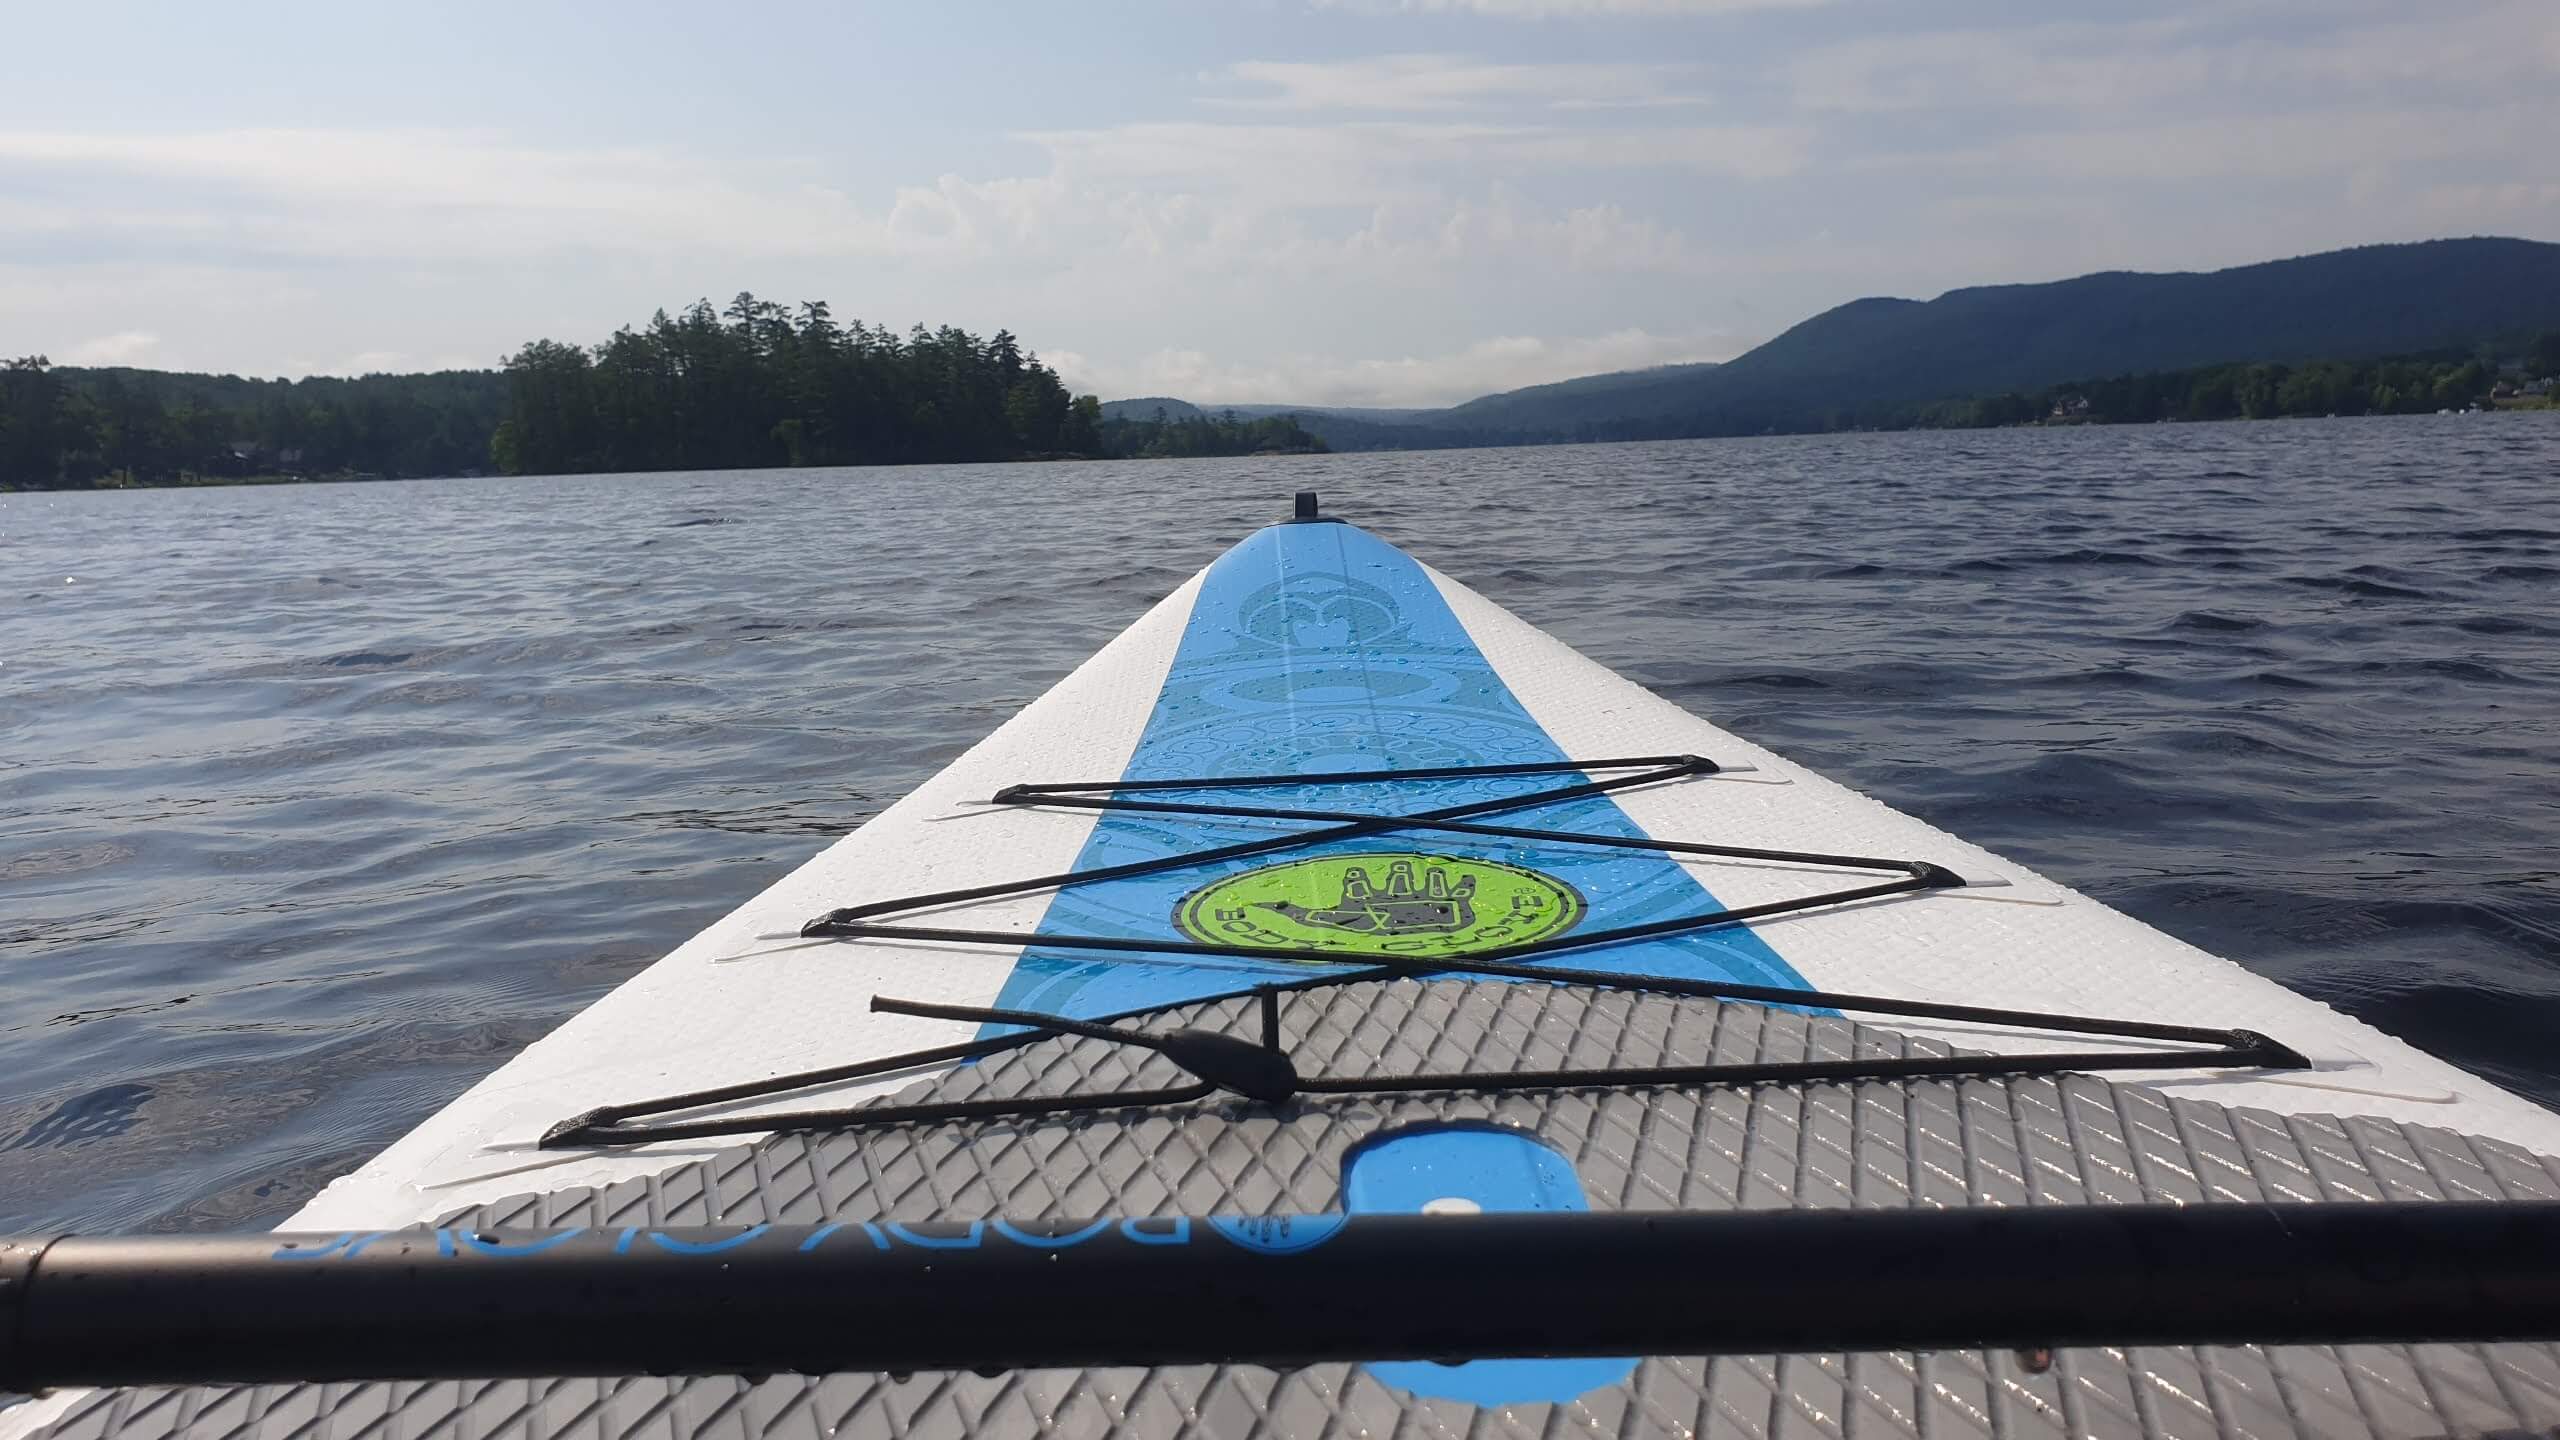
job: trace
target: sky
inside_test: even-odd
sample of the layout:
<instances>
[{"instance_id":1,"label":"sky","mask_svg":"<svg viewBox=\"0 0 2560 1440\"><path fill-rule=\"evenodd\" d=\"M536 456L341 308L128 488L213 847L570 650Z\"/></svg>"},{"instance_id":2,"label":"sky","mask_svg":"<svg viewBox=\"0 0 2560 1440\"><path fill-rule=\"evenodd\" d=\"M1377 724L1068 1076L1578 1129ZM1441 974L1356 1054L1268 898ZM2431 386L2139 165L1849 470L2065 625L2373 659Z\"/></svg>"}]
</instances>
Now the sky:
<instances>
[{"instance_id":1,"label":"sky","mask_svg":"<svg viewBox=\"0 0 2560 1440\"><path fill-rule=\"evenodd\" d=\"M841 318L1012 331L1080 391L1232 403L1421 406L1597 371L1730 357L1835 303L2118 269L2206 269L2357 244L2481 233L2560 241L2560 5L2551 0L2164 0L2126 6L1951 0L1171 0L1166 3L477 3L0 4L0 354L265 376L490 366L535 337L589 343L697 298L827 299Z\"/></svg>"}]
</instances>

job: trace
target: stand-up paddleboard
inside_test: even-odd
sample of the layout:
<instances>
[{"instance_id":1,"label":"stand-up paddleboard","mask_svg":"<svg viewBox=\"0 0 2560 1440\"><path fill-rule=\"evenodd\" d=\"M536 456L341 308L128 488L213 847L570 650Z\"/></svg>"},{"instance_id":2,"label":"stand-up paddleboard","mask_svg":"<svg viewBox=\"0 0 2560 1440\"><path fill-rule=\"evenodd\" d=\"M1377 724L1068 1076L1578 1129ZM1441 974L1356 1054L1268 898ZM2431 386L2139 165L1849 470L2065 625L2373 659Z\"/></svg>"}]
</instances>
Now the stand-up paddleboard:
<instances>
[{"instance_id":1,"label":"stand-up paddleboard","mask_svg":"<svg viewBox=\"0 0 2560 1440\"><path fill-rule=\"evenodd\" d=\"M2495 1292L2394 1325L2390 1305L2321 1328L2326 1283L2274 1302L2256 1280L2173 1321L2051 1311L2081 1231L1908 1231L1930 1254L1995 1234L2031 1248L1842 1270L1837 1250L1787 1211L2029 1209L2056 1226L2168 1204L2499 1201L2392 1214L2405 1254L2363 1235L2341 1269L2383 1286L2397 1264L2464 1264L2433 1218L2523 1213L2560 1198L2559 1115L1722 732L1606 671L1461 585L1301 497L1299 517L1246 538L1031 706L897 804L540 1041L295 1215L272 1264L312 1275L477 1266L467 1361L343 1352L349 1312L206 1361L66 1359L64 1375L280 1377L261 1384L61 1393L0 1416L4 1434L582 1436L1173 1434L2431 1435L2560 1425L2560 1351L2514 1340L2549 1296ZM544 1374L539 1355L644 1352L664 1371L783 1314L717 1277L788 1264L783 1249L907 1307L933 1344L904 1350L876 1308L804 1352L961 1367L739 1378L290 1381L285 1376ZM2253 1252L2199 1223L2187 1266L2174 1227L2143 1231L2147 1272L2211 1286ZM578 1270L637 1258L668 1288L601 1291ZM2004 1292L2053 1327L2054 1351L2001 1329ZM1058 1321L1058 1274L1119 1278L1084 1290L1086 1325ZM1596 1332L1716 1352L1590 1354ZM1666 1314L1660 1329L1602 1324L1617 1294ZM1426 1359L1434 1333L1523 1358ZM1647 1244L1677 1270L1672 1305L1645 1282ZM1399 1216L1466 1226L1520 1211L1539 1224L1414 1232ZM508 1329L509 1291L561 1319ZM1705 1216L1764 1226L1684 1241ZM1439 1235L1486 1237L1452 1267ZM708 1283L700 1327L673 1297ZM2375 1334L2464 1337L2431 1343L2351 1343ZM1596 1301L1572 1276L1620 1275ZM1265 1338L1221 1349L1222 1324Z\"/></svg>"}]
</instances>

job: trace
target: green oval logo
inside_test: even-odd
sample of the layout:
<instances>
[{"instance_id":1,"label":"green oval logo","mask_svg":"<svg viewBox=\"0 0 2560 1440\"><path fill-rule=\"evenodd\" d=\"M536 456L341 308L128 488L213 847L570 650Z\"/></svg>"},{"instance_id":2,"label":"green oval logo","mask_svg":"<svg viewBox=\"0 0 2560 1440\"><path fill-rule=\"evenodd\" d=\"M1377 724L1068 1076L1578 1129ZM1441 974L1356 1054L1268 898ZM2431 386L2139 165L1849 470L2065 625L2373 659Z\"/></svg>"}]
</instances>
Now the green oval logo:
<instances>
[{"instance_id":1,"label":"green oval logo","mask_svg":"<svg viewBox=\"0 0 2560 1440\"><path fill-rule=\"evenodd\" d=\"M1426 957L1465 954L1548 939L1579 923L1587 908L1583 897L1569 885L1535 870L1476 858L1397 852L1309 857L1216 880L1185 895L1175 906L1173 922L1184 935L1204 943Z\"/></svg>"}]
</instances>

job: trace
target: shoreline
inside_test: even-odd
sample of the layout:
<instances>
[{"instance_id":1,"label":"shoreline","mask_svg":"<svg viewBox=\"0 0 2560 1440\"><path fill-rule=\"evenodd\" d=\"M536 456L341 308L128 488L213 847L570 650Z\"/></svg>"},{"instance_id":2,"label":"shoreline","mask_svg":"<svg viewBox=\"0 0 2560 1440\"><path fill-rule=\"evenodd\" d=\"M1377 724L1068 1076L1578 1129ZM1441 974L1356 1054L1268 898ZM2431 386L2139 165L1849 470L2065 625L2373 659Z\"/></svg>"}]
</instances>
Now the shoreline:
<instances>
[{"instance_id":1,"label":"shoreline","mask_svg":"<svg viewBox=\"0 0 2560 1440\"><path fill-rule=\"evenodd\" d=\"M2560 413L2560 399L2527 396L2520 402L2499 401L2484 410L2315 416L2270 416L2215 419L2126 421L2045 417L1993 426L1915 426L1774 431L1753 434L1530 441L1473 445L1357 450L1256 452L1244 455L1170 456L1093 456L1073 454L1023 456L997 461L926 461L864 465L727 467L743 474L792 470L921 469L1021 464L1143 462L1309 458L1599 446L1629 446L1855 435L1976 433L2006 431L2075 431L2159 426L2261 425L2279 422L2442 419L2458 415ZM268 476L89 486L20 487L0 483L0 495L288 486L302 484L380 484L467 479L500 481L533 480L581 475L646 475L706 473L676 469L603 472L570 471L512 474L489 472L410 476L360 474L294 477Z\"/></svg>"}]
</instances>

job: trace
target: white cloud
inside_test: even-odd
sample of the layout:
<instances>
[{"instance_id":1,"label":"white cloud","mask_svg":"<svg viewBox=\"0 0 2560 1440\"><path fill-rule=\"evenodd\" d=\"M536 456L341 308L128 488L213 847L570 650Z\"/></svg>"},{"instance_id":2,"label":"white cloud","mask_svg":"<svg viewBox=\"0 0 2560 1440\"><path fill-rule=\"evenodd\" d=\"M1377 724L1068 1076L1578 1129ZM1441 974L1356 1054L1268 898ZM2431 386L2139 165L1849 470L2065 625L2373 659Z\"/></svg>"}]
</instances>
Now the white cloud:
<instances>
[{"instance_id":1,"label":"white cloud","mask_svg":"<svg viewBox=\"0 0 2560 1440\"><path fill-rule=\"evenodd\" d=\"M2109 107L2189 93L2206 83L2213 55L2164 48L2188 28L2184 21L2169 19L2122 24L2055 23L2018 30L1965 30L1869 35L1820 47L1795 59L1785 69L1797 105L1813 111L1897 111L1995 106Z\"/></svg>"},{"instance_id":2,"label":"white cloud","mask_svg":"<svg viewBox=\"0 0 2560 1440\"><path fill-rule=\"evenodd\" d=\"M1773 180L1806 171L1814 155L1815 133L1804 126L1781 124L1688 126L1628 131L1561 131L1520 138L1510 149L1520 163L1552 171L1587 173L1596 171L1661 169L1742 180Z\"/></svg>"},{"instance_id":3,"label":"white cloud","mask_svg":"<svg viewBox=\"0 0 2560 1440\"><path fill-rule=\"evenodd\" d=\"M1133 123L1100 128L1033 132L1020 137L1047 149L1057 171L1077 186L1237 194L1261 209L1368 204L1404 193L1419 180L1428 184L1532 131L1528 127L1456 122L1359 122L1324 124L1267 124L1167 121Z\"/></svg>"},{"instance_id":4,"label":"white cloud","mask_svg":"<svg viewBox=\"0 0 2560 1440\"><path fill-rule=\"evenodd\" d=\"M2551 234L2560 217L2543 198L2560 179L2560 152L2528 138L2560 132L2560 32L2545 0L2452 0L2410 20L2378 9L2186 9L2124 22L2055 21L2015 27L1858 36L1802 53L1784 72L1792 102L1824 128L1829 181L1870 184L1900 217L1905 263L1878 269L1958 283L2050 279L2102 268L2209 268L2359 244L2475 233Z\"/></svg>"},{"instance_id":5,"label":"white cloud","mask_svg":"<svg viewBox=\"0 0 2560 1440\"><path fill-rule=\"evenodd\" d=\"M1422 407L1452 404L1486 394L1601 372L1727 358L1749 347L1743 338L1727 335L1664 336L1633 328L1588 337L1503 336L1480 341L1454 352L1434 356L1354 359L1302 354L1263 364L1223 362L1198 349L1166 348L1121 365L1073 352L1052 352L1048 357L1071 387L1110 398L1167 395L1205 405L1267 403L1318 406Z\"/></svg>"},{"instance_id":6,"label":"white cloud","mask_svg":"<svg viewBox=\"0 0 2560 1440\"><path fill-rule=\"evenodd\" d=\"M366 350L334 363L302 363L290 367L298 373L344 376L409 373L485 367L487 362L451 354L427 355L401 350Z\"/></svg>"},{"instance_id":7,"label":"white cloud","mask_svg":"<svg viewBox=\"0 0 2560 1440\"><path fill-rule=\"evenodd\" d=\"M882 102L864 90L795 93L813 154L786 153L619 103L624 74L564 78L555 110L455 106L524 129L396 128L380 106L345 102L314 128L189 131L182 110L119 105L137 133L0 132L0 314L22 347L179 366L344 371L497 357L532 335L589 340L699 293L826 297L869 320L1007 326L1047 348L1070 344L1107 394L1156 389L1234 400L1431 402L1603 368L1718 353L1717 327L1766 334L1843 298L2128 268L2212 265L2429 233L2560 234L2560 33L2546 0L2446 0L2435 10L2298 0L2184 1L2107 22L2048 5L2044 20L1953 28L1904 6L1698 19L1792 0L1342 0L1401 19L1300 12L1141 86L1147 55L1096 32L1125 88L1028 80L1008 107ZM978 53L988 32L955 22L940 54ZM1036 115L1038 128L992 129L994 115ZM1058 53L1061 76L1092 54Z\"/></svg>"},{"instance_id":8,"label":"white cloud","mask_svg":"<svg viewBox=\"0 0 2560 1440\"><path fill-rule=\"evenodd\" d=\"M1678 228L1619 199L1558 197L1616 188L1591 178L1647 167L1760 178L1802 164L1802 134L1747 126L1677 126L1658 131L1448 122L1364 121L1341 125L1165 122L1042 134L1043 173L976 179L951 174L858 201L776 161L733 163L676 149L535 147L466 131L234 131L162 136L0 131L0 191L17 175L35 197L73 187L101 203L48 210L57 228L17 227L20 264L0 264L0 294L25 281L29 337L59 346L125 329L170 338L149 356L157 364L334 374L493 359L534 334L591 340L659 305L739 287L832 297L874 319L958 321L1091 345L1094 330L1183 321L1171 295L1312 284L1374 308L1336 328L1383 335L1384 317L1474 284L1533 285L1548 317L1618 273L1699 274L1710 261ZM1109 295L1130 318L1120 326L1095 327L1089 298ZM1489 173L1553 178L1544 188L1465 178ZM244 345L237 313L256 313L262 345Z\"/></svg>"},{"instance_id":9,"label":"white cloud","mask_svg":"<svg viewBox=\"0 0 2560 1440\"><path fill-rule=\"evenodd\" d=\"M1163 122L1027 135L1050 155L1047 174L972 179L955 175L900 187L870 205L774 161L740 165L678 150L538 148L467 132L270 130L151 136L0 132L0 168L116 186L111 203L82 210L17 206L0 216L22 235L49 236L67 256L112 247L175 263L214 257L513 265L551 258L713 256L735 261L882 258L925 264L967 264L998 256L1067 258L1118 249L1148 256L1193 251L1223 263L1258 260L1297 263L1358 247L1353 212L1438 205L1439 217L1493 240L1531 235L1537 224L1481 225L1482 215L1447 196L1452 180L1471 173L1571 177L1646 167L1753 180L1791 173L1805 165L1810 137L1798 127L1684 126L1629 131L1463 123L1234 124ZM1666 230L1610 203L1559 207L1541 223L1579 226L1578 259L1599 262L1592 238L1611 231L1637 243L1629 262L1666 253Z\"/></svg>"},{"instance_id":10,"label":"white cloud","mask_svg":"<svg viewBox=\"0 0 2560 1440\"><path fill-rule=\"evenodd\" d=\"M0 312L15 316L42 313L64 314L117 311L126 307L147 311L184 299L233 316L253 314L311 299L313 292L304 284L270 275L247 275L226 267L164 263L99 262L74 266L21 262L0 264Z\"/></svg>"},{"instance_id":11,"label":"white cloud","mask_svg":"<svg viewBox=\"0 0 2560 1440\"><path fill-rule=\"evenodd\" d=\"M1268 93L1214 98L1212 104L1248 109L1417 111L1526 106L1559 110L1664 107L1707 103L1697 66L1682 64L1628 63L1497 63L1469 56L1427 53L1386 55L1325 62L1245 61L1228 67L1225 78Z\"/></svg>"},{"instance_id":12,"label":"white cloud","mask_svg":"<svg viewBox=\"0 0 2560 1440\"><path fill-rule=\"evenodd\" d=\"M940 252L968 247L969 233L914 223L913 216L866 214L845 195L778 169L653 148L542 148L472 132L425 130L235 130L186 134L136 135L21 131L0 133L0 163L45 174L182 184L188 200L153 204L156 185L138 183L117 214L86 212L92 230L112 220L124 240L144 231L171 243L216 244L266 255L466 258L503 262L566 251L691 250L754 257ZM227 204L206 197L208 186L227 197Z\"/></svg>"},{"instance_id":13,"label":"white cloud","mask_svg":"<svg viewBox=\"0 0 2560 1440\"><path fill-rule=\"evenodd\" d=\"M5 315L13 349L46 352L62 363L135 363L115 356L142 353L153 368L237 368L244 363L242 338L270 336L281 317L299 317L315 300L315 291L300 278L208 265L118 259L68 265L38 261L0 261L0 317ZM136 337L149 337L155 345L145 353ZM272 367L278 360L271 353L257 362Z\"/></svg>"},{"instance_id":14,"label":"white cloud","mask_svg":"<svg viewBox=\"0 0 2560 1440\"><path fill-rule=\"evenodd\" d=\"M1395 260L1409 265L1438 266L1474 259L1525 258L1561 264L1577 271L1675 271L1695 268L1707 261L1678 231L1630 214L1613 202L1559 211L1533 206L1508 187L1496 186L1485 200L1383 204L1371 212L1369 223L1340 244L1341 258L1352 261Z\"/></svg>"},{"instance_id":15,"label":"white cloud","mask_svg":"<svg viewBox=\"0 0 2560 1440\"><path fill-rule=\"evenodd\" d=\"M2530 135L2560 125L2560 99L2487 110L2363 110L2260 115L2021 133L1990 145L1945 153L1936 163L1997 174L2080 178L2100 183L2352 177L2361 199L2381 199L2392 175L2416 166L2478 154L2480 133ZM2535 154L2528 146L2513 158L2526 177L2560 173L2560 159Z\"/></svg>"},{"instance_id":16,"label":"white cloud","mask_svg":"<svg viewBox=\"0 0 2560 1440\"><path fill-rule=\"evenodd\" d=\"M2415 19L2349 25L2326 34L2291 25L2274 38L2232 33L2198 17L2173 15L2122 22L2060 21L2007 29L1971 29L1872 34L1811 49L1785 67L1797 105L1815 111L1877 112L2018 107L2085 113L2185 102L2210 110L2275 108L2296 104L2336 109L2381 94L2403 104L2424 95L2457 100L2511 94L2515 87L2560 83L2560 24L2553 24L2548 0L2489 0L2484 4L2451 4Z\"/></svg>"},{"instance_id":17,"label":"white cloud","mask_svg":"<svg viewBox=\"0 0 2560 1440\"><path fill-rule=\"evenodd\" d=\"M1667 169L1739 179L1771 179L1804 169L1812 152L1812 132L1800 125L1682 125L1640 129L1596 129L1462 122L1366 121L1328 124L1224 124L1204 122L1145 122L1096 129L1036 132L1021 137L1047 148L1059 173L1077 183L1237 194L1262 209L1369 204L1411 196L1418 187L1446 187L1453 178L1473 174L1512 176L1540 173L1582 178L1604 171Z\"/></svg>"},{"instance_id":18,"label":"white cloud","mask_svg":"<svg viewBox=\"0 0 2560 1440\"><path fill-rule=\"evenodd\" d=\"M1811 161L1811 133L1798 126L1686 125L1639 131L1459 122L1231 123L1168 121L1023 135L1050 157L1043 176L976 181L946 175L934 188L902 190L890 227L971 249L1088 268L1116 257L1230 277L1241 270L1335 271L1379 265L1534 259L1590 272L1694 269L1696 254L1678 228L1618 200L1533 199L1507 180L1468 181L1469 176L1553 177L1564 190L1594 189L1595 178L1645 170L1757 182L1799 172Z\"/></svg>"},{"instance_id":19,"label":"white cloud","mask_svg":"<svg viewBox=\"0 0 2560 1440\"><path fill-rule=\"evenodd\" d=\"M2516 180L2479 184L2435 185L2420 189L2413 203L2418 212L2439 223L2470 225L2489 223L2511 224L2539 220L2549 227L2560 221L2560 178L2539 182Z\"/></svg>"},{"instance_id":20,"label":"white cloud","mask_svg":"<svg viewBox=\"0 0 2560 1440\"><path fill-rule=\"evenodd\" d=\"M87 366L127 366L140 364L151 358L160 347L160 336L151 332L128 330L89 339L73 346L56 358L60 363Z\"/></svg>"}]
</instances>

